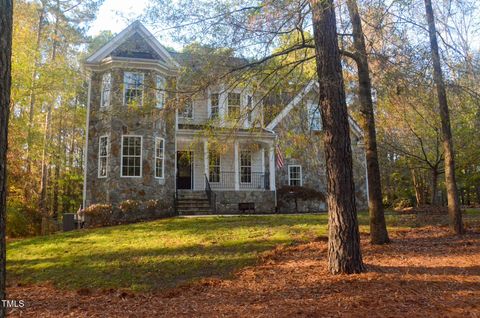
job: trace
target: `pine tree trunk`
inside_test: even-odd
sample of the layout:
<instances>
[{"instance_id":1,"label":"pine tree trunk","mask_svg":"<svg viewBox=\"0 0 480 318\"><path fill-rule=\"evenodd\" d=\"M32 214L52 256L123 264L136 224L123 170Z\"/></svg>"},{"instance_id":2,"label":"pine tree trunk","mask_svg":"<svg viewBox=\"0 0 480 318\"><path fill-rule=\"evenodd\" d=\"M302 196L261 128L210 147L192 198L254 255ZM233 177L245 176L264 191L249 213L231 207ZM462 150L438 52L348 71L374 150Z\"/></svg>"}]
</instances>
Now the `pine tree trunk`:
<instances>
[{"instance_id":1,"label":"pine tree trunk","mask_svg":"<svg viewBox=\"0 0 480 318\"><path fill-rule=\"evenodd\" d=\"M52 207L53 215L52 215L55 220L58 216L59 206L60 179L61 167L61 156L60 154L64 153L65 149L64 150L62 141L63 129L63 115L61 112L60 115L58 128L56 132L57 140L56 149L54 157L55 165L53 187L53 202Z\"/></svg>"},{"instance_id":2,"label":"pine tree trunk","mask_svg":"<svg viewBox=\"0 0 480 318\"><path fill-rule=\"evenodd\" d=\"M476 185L475 187L476 199L476 203L480 205L480 185Z\"/></svg>"},{"instance_id":3,"label":"pine tree trunk","mask_svg":"<svg viewBox=\"0 0 480 318\"><path fill-rule=\"evenodd\" d=\"M359 95L362 119L362 127L364 135L368 180L369 207L370 227L370 239L372 244L384 244L389 242L384 213L382 195L380 171L378 160L378 156L374 113L372 97L372 87L363 30L356 0L347 0L347 5L352 25L354 43L359 82Z\"/></svg>"},{"instance_id":4,"label":"pine tree trunk","mask_svg":"<svg viewBox=\"0 0 480 318\"><path fill-rule=\"evenodd\" d=\"M438 176L439 174L437 170L436 169L432 169L431 173L432 181L431 179L432 185L431 204L431 205L435 206L438 205L437 197L438 187Z\"/></svg>"},{"instance_id":5,"label":"pine tree trunk","mask_svg":"<svg viewBox=\"0 0 480 318\"><path fill-rule=\"evenodd\" d=\"M26 163L27 165L27 175L31 175L31 152L33 135L32 133L34 122L34 118L36 98L36 84L41 55L39 51L40 49L44 20L45 8L42 4L42 7L39 11L39 18L37 27L36 44L33 70L32 71L30 90L29 120L27 131ZM30 198L31 188L30 184L26 183L25 194L26 198Z\"/></svg>"},{"instance_id":6,"label":"pine tree trunk","mask_svg":"<svg viewBox=\"0 0 480 318\"><path fill-rule=\"evenodd\" d=\"M50 138L50 127L52 108L49 104L45 120L44 137L42 154L41 169L40 197L39 207L42 214L44 216L48 215L47 208L47 188L48 178L47 155L47 148Z\"/></svg>"},{"instance_id":7,"label":"pine tree trunk","mask_svg":"<svg viewBox=\"0 0 480 318\"><path fill-rule=\"evenodd\" d=\"M309 0L312 9L314 36L316 51L317 73L319 81L319 100L324 130L324 142L326 161L327 183L327 199L329 214L329 234L328 251L329 269L331 273L337 274L344 273L348 274L361 272L365 270L360 249L360 242L355 202L355 194L353 178L352 155L348 117L342 73L341 59L338 44L335 12L332 0Z\"/></svg>"},{"instance_id":8,"label":"pine tree trunk","mask_svg":"<svg viewBox=\"0 0 480 318\"><path fill-rule=\"evenodd\" d=\"M428 24L432 58L434 71L434 80L437 91L442 129L443 145L444 148L445 180L447 192L447 198L450 221L450 226L453 232L457 234L463 234L464 230L463 227L462 216L459 201L455 173L455 163L452 136L449 113L446 91L441 67L434 15L431 0L425 0L426 15Z\"/></svg>"},{"instance_id":9,"label":"pine tree trunk","mask_svg":"<svg viewBox=\"0 0 480 318\"><path fill-rule=\"evenodd\" d=\"M411 173L412 177L412 180L415 192L416 200L416 205L417 207L425 204L426 199L425 196L425 189L423 181L421 176L418 176L415 170L416 169L410 168Z\"/></svg>"},{"instance_id":10,"label":"pine tree trunk","mask_svg":"<svg viewBox=\"0 0 480 318\"><path fill-rule=\"evenodd\" d=\"M7 189L6 185L7 181L7 157L6 157L8 141L8 124L10 105L11 77L12 30L13 4L11 0L0 0L0 36L0 299L4 300L7 299L6 294L6 243L5 239L6 233L6 201ZM5 307L0 305L0 317L5 317Z\"/></svg>"}]
</instances>

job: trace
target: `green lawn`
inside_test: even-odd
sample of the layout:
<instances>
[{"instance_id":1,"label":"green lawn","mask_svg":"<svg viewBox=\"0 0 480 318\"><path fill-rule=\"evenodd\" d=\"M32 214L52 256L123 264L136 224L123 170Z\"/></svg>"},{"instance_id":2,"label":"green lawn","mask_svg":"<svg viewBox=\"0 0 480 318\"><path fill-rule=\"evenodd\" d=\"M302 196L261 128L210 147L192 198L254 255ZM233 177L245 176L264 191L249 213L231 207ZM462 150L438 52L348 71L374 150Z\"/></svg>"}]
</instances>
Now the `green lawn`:
<instances>
[{"instance_id":1,"label":"green lawn","mask_svg":"<svg viewBox=\"0 0 480 318\"><path fill-rule=\"evenodd\" d=\"M200 278L213 276L222 277L230 275L235 269L255 263L260 253L273 248L277 245L308 241L320 236L326 235L327 214L319 215L297 215L177 218L98 229L77 231L14 241L8 244L7 253L9 279L16 282L29 283L40 283L49 281L62 288L125 288L135 290L156 290L171 287ZM368 231L368 216L362 212L359 217L362 231ZM397 217L387 213L387 221L390 226L399 226Z\"/></svg>"}]
</instances>

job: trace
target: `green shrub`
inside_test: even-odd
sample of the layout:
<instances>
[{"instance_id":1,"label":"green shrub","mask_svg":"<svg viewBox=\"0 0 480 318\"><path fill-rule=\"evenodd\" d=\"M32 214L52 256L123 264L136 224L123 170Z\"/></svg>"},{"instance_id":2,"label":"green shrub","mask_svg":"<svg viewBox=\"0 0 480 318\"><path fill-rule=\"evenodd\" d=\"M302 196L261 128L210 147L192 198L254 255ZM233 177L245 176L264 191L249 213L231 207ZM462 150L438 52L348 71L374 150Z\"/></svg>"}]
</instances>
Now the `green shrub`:
<instances>
[{"instance_id":1,"label":"green shrub","mask_svg":"<svg viewBox=\"0 0 480 318\"><path fill-rule=\"evenodd\" d=\"M37 235L40 233L41 225L41 216L39 212L29 207L23 203L19 201L13 200L8 200L7 203L6 232L6 235L13 238L18 237L23 237Z\"/></svg>"}]
</instances>

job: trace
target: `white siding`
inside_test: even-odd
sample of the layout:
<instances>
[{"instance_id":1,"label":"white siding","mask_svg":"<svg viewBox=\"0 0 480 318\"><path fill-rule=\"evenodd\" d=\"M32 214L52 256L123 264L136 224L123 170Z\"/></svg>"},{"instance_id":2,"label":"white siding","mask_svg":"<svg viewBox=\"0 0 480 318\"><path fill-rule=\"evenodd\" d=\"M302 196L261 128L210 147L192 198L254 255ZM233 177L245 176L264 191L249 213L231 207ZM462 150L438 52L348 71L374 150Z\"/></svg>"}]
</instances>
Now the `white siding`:
<instances>
[{"instance_id":1,"label":"white siding","mask_svg":"<svg viewBox=\"0 0 480 318\"><path fill-rule=\"evenodd\" d=\"M204 190L205 186L204 178L204 155L203 144L199 143L197 143L194 149L195 154L194 161L194 190Z\"/></svg>"}]
</instances>

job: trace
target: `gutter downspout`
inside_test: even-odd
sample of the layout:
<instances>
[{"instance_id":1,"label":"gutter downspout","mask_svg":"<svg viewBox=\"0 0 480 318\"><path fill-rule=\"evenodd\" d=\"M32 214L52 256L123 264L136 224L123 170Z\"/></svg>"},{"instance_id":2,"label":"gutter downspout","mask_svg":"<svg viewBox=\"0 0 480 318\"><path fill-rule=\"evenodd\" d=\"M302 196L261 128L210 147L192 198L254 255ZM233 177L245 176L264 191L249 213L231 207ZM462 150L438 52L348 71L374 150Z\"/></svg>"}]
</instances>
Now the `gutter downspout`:
<instances>
[{"instance_id":1,"label":"gutter downspout","mask_svg":"<svg viewBox=\"0 0 480 318\"><path fill-rule=\"evenodd\" d=\"M86 126L85 140L84 159L84 170L83 191L82 206L84 210L86 207L86 200L87 184L87 180L88 158L88 154L89 132L90 113L91 95L91 74L89 74L88 79L87 105Z\"/></svg>"}]
</instances>

